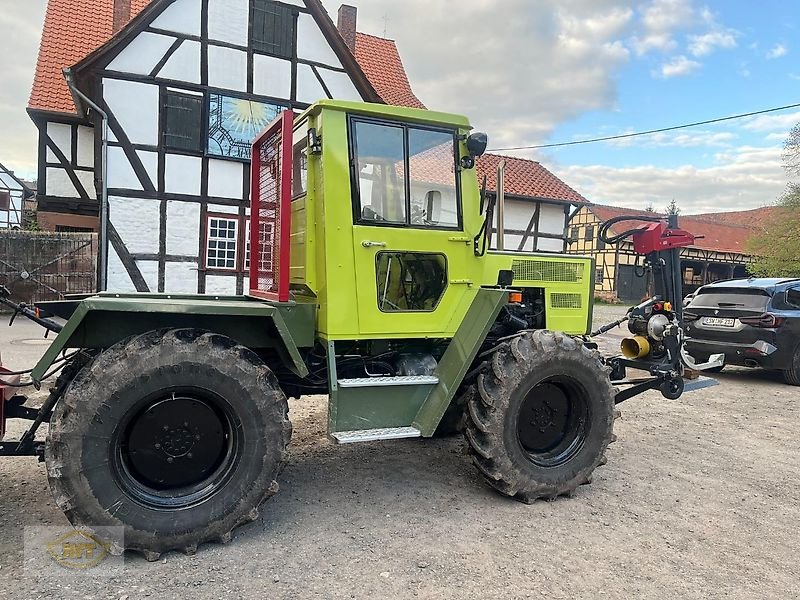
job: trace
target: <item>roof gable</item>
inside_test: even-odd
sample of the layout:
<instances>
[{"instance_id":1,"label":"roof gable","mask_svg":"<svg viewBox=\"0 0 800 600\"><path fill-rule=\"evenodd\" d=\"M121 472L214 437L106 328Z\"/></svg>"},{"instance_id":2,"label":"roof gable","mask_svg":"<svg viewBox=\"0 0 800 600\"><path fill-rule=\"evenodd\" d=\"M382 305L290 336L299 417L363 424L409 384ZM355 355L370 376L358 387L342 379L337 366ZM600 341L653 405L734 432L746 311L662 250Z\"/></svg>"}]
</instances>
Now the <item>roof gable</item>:
<instances>
[{"instance_id":1,"label":"roof gable","mask_svg":"<svg viewBox=\"0 0 800 600\"><path fill-rule=\"evenodd\" d=\"M496 191L497 187L497 169L501 161L505 161L505 194L525 198L549 200L573 204L584 204L588 202L584 197L536 161L526 159L490 154L485 154L477 159L477 173L481 186L485 176L487 183L487 190Z\"/></svg>"},{"instance_id":2,"label":"roof gable","mask_svg":"<svg viewBox=\"0 0 800 600\"><path fill-rule=\"evenodd\" d=\"M63 68L73 67L80 79L80 72L101 61L111 60L146 26L162 17L169 18L169 12L176 0L131 0L131 19L122 30L112 35L114 19L113 0L49 0L31 96L29 102L28 110L75 114L76 107L62 73ZM296 0L303 3L341 63L352 76L354 84L368 101L378 102L382 100L350 51L319 0Z\"/></svg>"},{"instance_id":3,"label":"roof gable","mask_svg":"<svg viewBox=\"0 0 800 600\"><path fill-rule=\"evenodd\" d=\"M396 44L393 40L386 39L357 32L355 42L355 56L372 85L384 101L388 104L425 109L425 105L417 98L412 89Z\"/></svg>"}]
</instances>

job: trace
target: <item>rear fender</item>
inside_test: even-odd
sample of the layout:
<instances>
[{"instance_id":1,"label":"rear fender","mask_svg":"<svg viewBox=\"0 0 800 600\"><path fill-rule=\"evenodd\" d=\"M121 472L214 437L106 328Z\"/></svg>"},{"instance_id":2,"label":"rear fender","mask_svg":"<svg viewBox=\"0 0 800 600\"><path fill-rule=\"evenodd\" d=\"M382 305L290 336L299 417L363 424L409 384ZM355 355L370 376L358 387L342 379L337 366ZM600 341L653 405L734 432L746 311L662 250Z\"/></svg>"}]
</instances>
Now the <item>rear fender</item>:
<instances>
[{"instance_id":1,"label":"rear fender","mask_svg":"<svg viewBox=\"0 0 800 600\"><path fill-rule=\"evenodd\" d=\"M252 349L275 349L287 367L301 378L309 374L298 348L314 346L316 305L296 302L275 304L242 297L218 299L199 296L138 296L94 296L81 302L32 372L32 379L39 383L59 355L68 349L83 348L105 349L128 337L156 329L169 328L198 328L225 335Z\"/></svg>"}]
</instances>

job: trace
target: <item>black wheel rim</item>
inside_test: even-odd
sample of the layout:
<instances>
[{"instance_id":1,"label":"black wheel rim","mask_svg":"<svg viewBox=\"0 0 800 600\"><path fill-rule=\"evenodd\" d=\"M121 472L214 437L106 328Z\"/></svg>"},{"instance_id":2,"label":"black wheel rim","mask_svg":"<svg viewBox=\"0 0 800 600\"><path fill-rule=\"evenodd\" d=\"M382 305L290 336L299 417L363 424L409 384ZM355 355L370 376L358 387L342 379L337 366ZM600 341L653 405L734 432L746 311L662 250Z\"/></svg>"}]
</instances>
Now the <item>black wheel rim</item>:
<instances>
[{"instance_id":1,"label":"black wheel rim","mask_svg":"<svg viewBox=\"0 0 800 600\"><path fill-rule=\"evenodd\" d=\"M517 421L517 438L524 453L529 460L540 467L558 467L568 462L582 449L588 435L591 419L587 391L576 379L565 377L552 377L534 384L525 394L520 405Z\"/></svg>"},{"instance_id":2,"label":"black wheel rim","mask_svg":"<svg viewBox=\"0 0 800 600\"><path fill-rule=\"evenodd\" d=\"M240 457L241 445L238 422L230 406L220 397L206 390L186 388L167 392L144 400L128 413L112 443L112 462L121 487L134 501L159 509L180 509L190 507L208 499L227 483Z\"/></svg>"}]
</instances>

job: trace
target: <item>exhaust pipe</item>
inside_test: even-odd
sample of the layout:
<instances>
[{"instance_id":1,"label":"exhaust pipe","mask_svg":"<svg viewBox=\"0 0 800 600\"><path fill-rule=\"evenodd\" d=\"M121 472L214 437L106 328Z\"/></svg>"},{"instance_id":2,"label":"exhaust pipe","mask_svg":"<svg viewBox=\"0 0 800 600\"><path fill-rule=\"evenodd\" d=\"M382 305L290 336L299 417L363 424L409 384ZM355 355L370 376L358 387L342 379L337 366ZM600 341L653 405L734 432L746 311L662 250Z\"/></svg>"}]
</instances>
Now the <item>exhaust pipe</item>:
<instances>
[{"instance_id":1,"label":"exhaust pipe","mask_svg":"<svg viewBox=\"0 0 800 600\"><path fill-rule=\"evenodd\" d=\"M759 363L756 361L752 359L745 359L744 364L747 367L752 368L756 368L760 367Z\"/></svg>"},{"instance_id":2,"label":"exhaust pipe","mask_svg":"<svg viewBox=\"0 0 800 600\"><path fill-rule=\"evenodd\" d=\"M505 198L504 185L505 167L506 165L505 160L501 160L497 168L497 248L498 251L504 251L504 210Z\"/></svg>"}]
</instances>

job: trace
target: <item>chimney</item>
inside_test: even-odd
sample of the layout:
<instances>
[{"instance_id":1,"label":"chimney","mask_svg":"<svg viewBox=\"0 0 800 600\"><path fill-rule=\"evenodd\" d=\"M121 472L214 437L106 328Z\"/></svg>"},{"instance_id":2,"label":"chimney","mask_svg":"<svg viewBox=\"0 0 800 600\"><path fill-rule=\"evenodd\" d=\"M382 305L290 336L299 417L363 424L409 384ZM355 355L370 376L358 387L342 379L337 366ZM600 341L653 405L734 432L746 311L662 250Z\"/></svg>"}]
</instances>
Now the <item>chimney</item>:
<instances>
[{"instance_id":1,"label":"chimney","mask_svg":"<svg viewBox=\"0 0 800 600\"><path fill-rule=\"evenodd\" d=\"M119 31L130 21L131 15L131 0L113 0L113 26L112 33L115 34Z\"/></svg>"},{"instance_id":2,"label":"chimney","mask_svg":"<svg viewBox=\"0 0 800 600\"><path fill-rule=\"evenodd\" d=\"M338 10L338 29L347 46L353 54L355 54L356 40L357 8L343 3Z\"/></svg>"}]
</instances>

